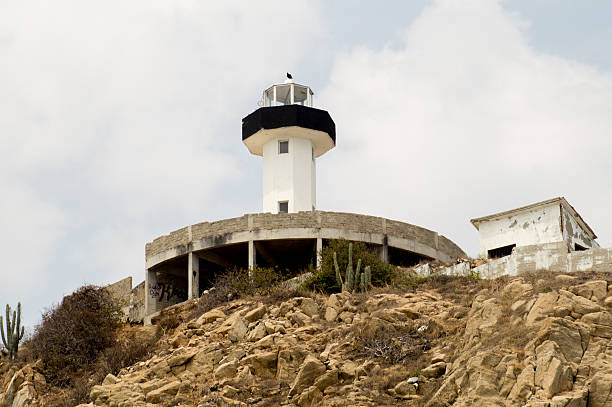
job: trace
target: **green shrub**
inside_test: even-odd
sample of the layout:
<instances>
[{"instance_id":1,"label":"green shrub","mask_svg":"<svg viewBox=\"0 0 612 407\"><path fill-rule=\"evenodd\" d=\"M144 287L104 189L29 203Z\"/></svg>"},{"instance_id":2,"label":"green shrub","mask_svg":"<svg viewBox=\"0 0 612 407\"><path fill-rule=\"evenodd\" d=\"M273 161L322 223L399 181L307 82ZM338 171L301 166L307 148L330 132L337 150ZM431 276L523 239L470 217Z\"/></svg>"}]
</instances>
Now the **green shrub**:
<instances>
[{"instance_id":1,"label":"green shrub","mask_svg":"<svg viewBox=\"0 0 612 407\"><path fill-rule=\"evenodd\" d=\"M303 283L302 287L309 290L329 293L340 292L342 287L338 284L335 271L333 257L333 253L336 252L338 265L340 270L346 270L348 262L348 253L349 241L342 239L338 240L331 240L328 245L324 246L321 251L321 270L315 273ZM395 276L395 267L381 260L378 255L376 249L371 248L362 242L352 242L352 257L355 264L360 258L362 269L370 265L371 273L371 281L373 286L384 286L391 283Z\"/></svg>"},{"instance_id":2,"label":"green shrub","mask_svg":"<svg viewBox=\"0 0 612 407\"><path fill-rule=\"evenodd\" d=\"M116 330L120 325L121 317L121 310L107 291L94 286L83 286L70 295L65 297L61 303L43 313L41 323L35 327L34 333L28 344L34 357L42 359L45 371L45 376L52 384L61 385L69 385L80 370L94 362L97 358L101 351L115 344Z\"/></svg>"}]
</instances>

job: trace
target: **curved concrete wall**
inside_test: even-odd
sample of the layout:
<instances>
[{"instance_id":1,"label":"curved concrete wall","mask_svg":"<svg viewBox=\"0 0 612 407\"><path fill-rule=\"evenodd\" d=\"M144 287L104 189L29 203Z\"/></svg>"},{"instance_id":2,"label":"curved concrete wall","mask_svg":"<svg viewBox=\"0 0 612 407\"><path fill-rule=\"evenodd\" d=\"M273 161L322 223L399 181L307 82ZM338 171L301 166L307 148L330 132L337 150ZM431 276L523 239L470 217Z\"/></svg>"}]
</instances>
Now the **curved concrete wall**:
<instances>
[{"instance_id":1,"label":"curved concrete wall","mask_svg":"<svg viewBox=\"0 0 612 407\"><path fill-rule=\"evenodd\" d=\"M230 244L264 240L309 238L336 239L343 238L349 240L383 245L386 241L388 246L408 251L437 260L448 262L467 255L455 243L433 231L410 224L378 217L348 213L313 211L306 212L273 214L269 213L249 214L240 217L211 222L205 222L185 227L158 238L146 245L145 255L147 269L170 259L192 252Z\"/></svg>"}]
</instances>

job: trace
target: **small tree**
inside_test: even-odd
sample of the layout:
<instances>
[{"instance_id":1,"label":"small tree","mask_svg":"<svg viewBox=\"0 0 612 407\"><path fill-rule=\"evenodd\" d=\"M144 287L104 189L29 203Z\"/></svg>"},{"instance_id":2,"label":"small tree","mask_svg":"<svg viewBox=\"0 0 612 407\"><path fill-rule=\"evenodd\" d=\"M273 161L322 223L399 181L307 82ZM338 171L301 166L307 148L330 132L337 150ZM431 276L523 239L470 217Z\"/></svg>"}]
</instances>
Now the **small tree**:
<instances>
[{"instance_id":1,"label":"small tree","mask_svg":"<svg viewBox=\"0 0 612 407\"><path fill-rule=\"evenodd\" d=\"M24 327L21 326L21 305L19 301L17 311L13 311L12 320L11 319L11 308L7 303L6 308L6 336L5 334L2 316L0 316L0 327L2 339L4 345L8 351L9 355L9 363L13 363L17 356L19 343L23 337L24 333Z\"/></svg>"},{"instance_id":2,"label":"small tree","mask_svg":"<svg viewBox=\"0 0 612 407\"><path fill-rule=\"evenodd\" d=\"M65 385L70 383L73 376L80 369L93 363L101 351L115 344L116 330L120 324L121 312L120 308L106 290L93 286L83 286L69 296L64 297L61 303L43 314L41 323L35 328L34 333L29 345L35 357L42 359L45 370L45 376L54 384Z\"/></svg>"}]
</instances>

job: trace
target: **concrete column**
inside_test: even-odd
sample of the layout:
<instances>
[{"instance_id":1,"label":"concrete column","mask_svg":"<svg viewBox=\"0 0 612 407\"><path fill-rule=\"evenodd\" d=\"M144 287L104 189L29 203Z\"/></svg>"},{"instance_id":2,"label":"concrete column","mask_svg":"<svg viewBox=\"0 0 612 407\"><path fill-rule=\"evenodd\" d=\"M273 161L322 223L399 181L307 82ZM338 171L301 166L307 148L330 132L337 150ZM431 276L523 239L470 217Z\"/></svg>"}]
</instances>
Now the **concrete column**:
<instances>
[{"instance_id":1,"label":"concrete column","mask_svg":"<svg viewBox=\"0 0 612 407\"><path fill-rule=\"evenodd\" d=\"M379 256L381 260L387 263L389 262L388 247L388 237L385 233L383 240L383 244L379 249Z\"/></svg>"},{"instance_id":2,"label":"concrete column","mask_svg":"<svg viewBox=\"0 0 612 407\"><path fill-rule=\"evenodd\" d=\"M248 243L248 267L251 271L256 265L256 251L255 247L254 242L253 240L249 240Z\"/></svg>"},{"instance_id":3,"label":"concrete column","mask_svg":"<svg viewBox=\"0 0 612 407\"><path fill-rule=\"evenodd\" d=\"M320 270L321 266L321 260L322 242L322 238L318 237L316 240L316 269L319 270Z\"/></svg>"},{"instance_id":4,"label":"concrete column","mask_svg":"<svg viewBox=\"0 0 612 407\"><path fill-rule=\"evenodd\" d=\"M157 276L156 272L151 270L147 269L145 273L145 316L149 315L157 311L157 302L158 298L153 295L157 292Z\"/></svg>"},{"instance_id":5,"label":"concrete column","mask_svg":"<svg viewBox=\"0 0 612 407\"><path fill-rule=\"evenodd\" d=\"M188 268L187 272L188 282L188 299L199 298L199 259L198 255L191 252L189 252L188 257Z\"/></svg>"}]
</instances>

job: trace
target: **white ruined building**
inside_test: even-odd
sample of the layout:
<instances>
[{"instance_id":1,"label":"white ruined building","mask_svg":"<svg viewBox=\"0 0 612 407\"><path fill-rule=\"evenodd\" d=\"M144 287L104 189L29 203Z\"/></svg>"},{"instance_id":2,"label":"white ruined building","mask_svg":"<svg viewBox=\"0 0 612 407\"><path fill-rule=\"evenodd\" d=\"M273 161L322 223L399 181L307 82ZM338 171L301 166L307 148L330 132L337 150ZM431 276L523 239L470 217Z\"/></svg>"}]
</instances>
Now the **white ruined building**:
<instances>
[{"instance_id":1,"label":"white ruined building","mask_svg":"<svg viewBox=\"0 0 612 407\"><path fill-rule=\"evenodd\" d=\"M480 258L497 258L510 255L514 247L560 242L566 242L569 251L577 251L600 247L595 241L597 237L593 231L565 198L560 197L511 210L470 220L479 232Z\"/></svg>"}]
</instances>

